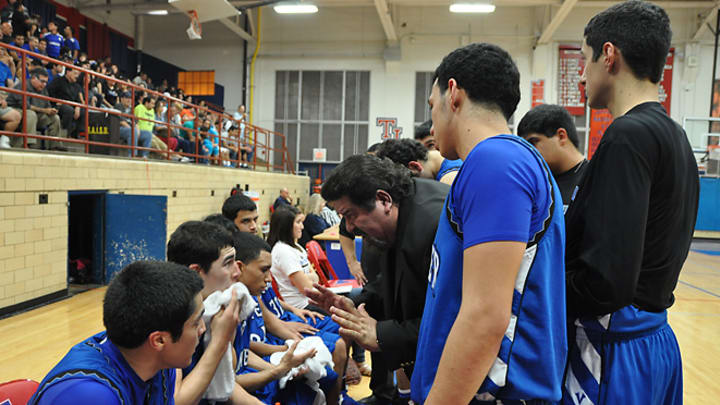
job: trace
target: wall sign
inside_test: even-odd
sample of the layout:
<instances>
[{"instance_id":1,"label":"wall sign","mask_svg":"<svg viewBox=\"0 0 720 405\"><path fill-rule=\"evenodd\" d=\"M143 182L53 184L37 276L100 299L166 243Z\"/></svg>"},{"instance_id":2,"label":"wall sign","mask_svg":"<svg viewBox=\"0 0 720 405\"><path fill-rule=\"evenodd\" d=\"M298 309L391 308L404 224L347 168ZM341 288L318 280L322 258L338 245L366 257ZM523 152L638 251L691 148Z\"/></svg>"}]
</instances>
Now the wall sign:
<instances>
[{"instance_id":1,"label":"wall sign","mask_svg":"<svg viewBox=\"0 0 720 405\"><path fill-rule=\"evenodd\" d=\"M397 118L378 117L376 120L376 126L384 128L381 137L384 141L386 139L393 138L398 139L403 132L403 128L397 126L398 121Z\"/></svg>"}]
</instances>

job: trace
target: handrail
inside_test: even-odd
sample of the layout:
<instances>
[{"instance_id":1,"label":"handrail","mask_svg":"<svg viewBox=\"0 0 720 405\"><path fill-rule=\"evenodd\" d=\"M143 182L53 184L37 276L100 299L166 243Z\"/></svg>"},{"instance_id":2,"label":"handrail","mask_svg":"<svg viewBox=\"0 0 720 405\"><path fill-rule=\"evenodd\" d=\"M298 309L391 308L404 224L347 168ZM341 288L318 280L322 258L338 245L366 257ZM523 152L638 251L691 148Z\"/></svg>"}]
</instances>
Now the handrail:
<instances>
[{"instance_id":1,"label":"handrail","mask_svg":"<svg viewBox=\"0 0 720 405\"><path fill-rule=\"evenodd\" d=\"M6 48L9 52L15 52L21 60L22 66L21 89L5 87L5 83L0 83L0 90L22 96L22 127L16 132L0 130L0 135L23 138L22 148L28 148L28 139L32 139L85 145L85 153L89 153L90 146L99 146L128 151L134 156L139 151L153 152L169 160L174 156L182 156L219 165L229 161L237 166L246 164L256 170L259 165L267 170L278 170L288 173L296 173L288 152L285 135L235 119L232 115L189 103L181 99L139 86L131 82L115 78L21 48L0 42L0 46ZM55 98L36 93L28 89L29 83L27 61L29 57L47 61L82 73L82 102L77 102ZM77 139L27 133L27 111L30 107L28 97L48 101L57 105L64 105L81 109L84 121L80 126ZM113 109L91 105L89 101L91 77L118 84L122 87L119 91L130 91L133 102L131 112L136 107L135 102L138 94L145 94L167 103L165 116L167 121L161 121L157 115L154 119L142 118ZM130 120L130 138L127 145L90 140L88 128L90 111L99 112ZM162 128L152 132L168 146L174 130L193 135L185 139L193 144L194 154L170 150L169 145L166 150L137 146L135 133L138 121L149 122ZM178 103L182 106L193 111L193 129L169 121L174 117L169 117L170 104ZM217 135L198 129L199 117L202 112L207 118L214 117ZM216 140L219 151L216 155L202 153L201 138ZM235 136L222 136L224 121L231 121L239 128L244 128L244 133L239 133ZM230 143L237 145L238 151L236 159L223 159L221 148ZM252 134L252 161L243 161L239 148L248 144L247 140ZM270 160L275 158L274 153L279 151L283 162L270 164ZM264 164L258 160L258 154L262 152L266 158ZM264 142L257 139L264 134ZM165 136L160 134L166 131Z\"/></svg>"}]
</instances>

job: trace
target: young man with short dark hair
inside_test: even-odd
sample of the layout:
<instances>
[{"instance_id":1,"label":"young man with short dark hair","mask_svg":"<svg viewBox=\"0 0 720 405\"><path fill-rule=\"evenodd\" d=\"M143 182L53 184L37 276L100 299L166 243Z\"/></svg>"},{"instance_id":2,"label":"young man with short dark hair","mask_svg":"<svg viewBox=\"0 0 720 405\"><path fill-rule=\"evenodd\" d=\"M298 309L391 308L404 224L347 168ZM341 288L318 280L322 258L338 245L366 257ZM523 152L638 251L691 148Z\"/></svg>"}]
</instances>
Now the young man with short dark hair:
<instances>
[{"instance_id":1,"label":"young man with short dark hair","mask_svg":"<svg viewBox=\"0 0 720 405\"><path fill-rule=\"evenodd\" d=\"M431 131L432 127L432 120L429 120L415 127L414 139L419 142L429 150L438 150L437 143L434 135Z\"/></svg>"},{"instance_id":2,"label":"young man with short dark hair","mask_svg":"<svg viewBox=\"0 0 720 405\"><path fill-rule=\"evenodd\" d=\"M517 128L517 134L536 147L547 163L551 170L561 192L565 212L571 201L573 194L585 171L588 162L578 150L578 137L573 119L564 107L557 105L543 104L532 109L522 118Z\"/></svg>"},{"instance_id":3,"label":"young man with short dark hair","mask_svg":"<svg viewBox=\"0 0 720 405\"><path fill-rule=\"evenodd\" d=\"M661 7L645 1L627 1L615 5L593 17L585 28L582 49L586 62L581 81L585 86L589 106L596 109L607 108L615 119L605 132L566 215L568 238L566 259L567 311L572 325L569 360L564 389L564 403L625 404L681 404L683 399L681 354L675 336L667 321L667 310L674 302L673 293L692 240L698 205L699 182L696 162L684 129L670 118L659 102L658 89L672 37L669 17Z\"/></svg>"},{"instance_id":4,"label":"young man with short dark hair","mask_svg":"<svg viewBox=\"0 0 720 405\"><path fill-rule=\"evenodd\" d=\"M187 367L205 328L202 318L203 306L201 294L203 283L196 273L180 265L167 262L140 261L130 264L117 274L107 289L103 304L103 320L106 330L76 345L45 377L29 403L34 405L147 404L157 405L172 404L176 388L176 368Z\"/></svg>"},{"instance_id":5,"label":"young man with short dark hair","mask_svg":"<svg viewBox=\"0 0 720 405\"><path fill-rule=\"evenodd\" d=\"M561 298L565 294L564 271L564 224L560 193L545 162L535 148L521 138L510 134L507 121L515 111L520 98L519 72L510 55L503 49L487 43L475 43L455 50L445 57L437 69L429 101L434 129L443 157L465 161L447 197L433 245L425 308L420 329L411 396L416 403L437 404L466 404L472 401L551 403L559 401L567 351L565 309Z\"/></svg>"},{"instance_id":6,"label":"young man with short dark hair","mask_svg":"<svg viewBox=\"0 0 720 405\"><path fill-rule=\"evenodd\" d=\"M228 219L234 222L240 232L257 233L257 223L258 219L257 206L250 198L240 192L226 199L222 207L222 214Z\"/></svg>"},{"instance_id":7,"label":"young man with short dark hair","mask_svg":"<svg viewBox=\"0 0 720 405\"><path fill-rule=\"evenodd\" d=\"M462 165L462 159L452 160L443 158L439 151L432 149L429 150L418 141L405 138L401 139L388 139L383 141L376 154L379 158L388 158L393 161L406 167L416 176L424 178L436 180L446 184L451 185Z\"/></svg>"},{"instance_id":8,"label":"young man with short dark hair","mask_svg":"<svg viewBox=\"0 0 720 405\"><path fill-rule=\"evenodd\" d=\"M189 221L180 225L171 235L167 248L168 260L186 266L197 273L204 283L200 294L203 301L212 293L225 290L238 280L239 269L235 260L235 251L231 234L218 225L201 221ZM207 389L224 354L241 331L245 320L238 320L239 303L233 290L231 301L226 308L214 316L210 326L211 338L207 346L198 345L189 364L178 372L182 379L176 399L177 404L195 404L200 400ZM238 386L233 393L233 404L243 400L247 403L260 403ZM247 360L247 347L240 347L235 353L235 359L239 364Z\"/></svg>"}]
</instances>

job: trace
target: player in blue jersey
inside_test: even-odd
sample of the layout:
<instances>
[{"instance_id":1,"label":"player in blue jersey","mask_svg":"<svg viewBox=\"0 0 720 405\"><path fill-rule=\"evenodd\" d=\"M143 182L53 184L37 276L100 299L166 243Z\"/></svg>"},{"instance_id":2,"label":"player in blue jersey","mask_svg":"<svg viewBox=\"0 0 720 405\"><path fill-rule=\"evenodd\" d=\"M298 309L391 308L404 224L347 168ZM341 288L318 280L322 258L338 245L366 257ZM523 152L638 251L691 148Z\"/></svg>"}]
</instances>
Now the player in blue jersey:
<instances>
[{"instance_id":1,"label":"player in blue jersey","mask_svg":"<svg viewBox=\"0 0 720 405\"><path fill-rule=\"evenodd\" d=\"M653 404L658 405L681 404L683 399L681 358L677 340L667 321L667 310L674 302L673 292L690 247L697 213L699 185L696 161L684 130L670 118L658 99L659 86L672 38L669 16L660 6L644 1L627 1L611 7L593 17L585 28L582 49L586 62L582 78L590 108L608 108L615 121L606 130L567 213L567 311L572 323L569 358L563 398L564 404Z\"/></svg>"},{"instance_id":2,"label":"player in blue jersey","mask_svg":"<svg viewBox=\"0 0 720 405\"><path fill-rule=\"evenodd\" d=\"M388 158L394 162L402 165L408 168L414 175L418 177L436 180L446 184L451 185L462 165L462 160L459 159L453 160L446 159L441 156L440 152L434 149L430 150L426 148L419 142L415 140L405 138L403 139L388 139L384 141L378 149L377 156L383 158ZM433 123L429 121L416 128L416 132L419 131L424 132L426 126L428 134Z\"/></svg>"},{"instance_id":3,"label":"player in blue jersey","mask_svg":"<svg viewBox=\"0 0 720 405\"><path fill-rule=\"evenodd\" d=\"M285 375L293 368L300 365L308 358L314 356L315 351L294 355L296 343L289 348L283 342L277 345L267 344L266 330L261 308L257 305L254 312L247 320L247 325L236 339L235 351L244 351L250 348L245 362L238 365L236 381L241 386L251 392L267 405L279 402L286 404L312 404L316 393L303 383L295 382L280 390L277 381ZM233 235L236 258L241 271L238 280L246 286L253 297L260 295L265 288L270 278L271 257L269 245L257 236L247 233L238 232ZM278 365L273 365L267 362L267 357L273 353L288 350ZM337 373L333 375L331 387L337 378ZM335 404L337 401L337 393L335 393Z\"/></svg>"},{"instance_id":4,"label":"player in blue jersey","mask_svg":"<svg viewBox=\"0 0 720 405\"><path fill-rule=\"evenodd\" d=\"M435 80L429 100L434 128L441 154L448 159L462 158L464 163L447 197L434 242L425 307L421 325L411 396L416 403L437 404L497 403L510 404L552 403L559 400L567 350L565 309L561 297L565 295L564 272L564 227L561 195L548 168L538 151L521 138L510 134L506 120L514 113L520 97L518 69L508 53L495 45L476 43L457 49L444 58L435 73Z\"/></svg>"},{"instance_id":5,"label":"player in blue jersey","mask_svg":"<svg viewBox=\"0 0 720 405\"><path fill-rule=\"evenodd\" d=\"M216 291L225 290L238 281L239 271L235 258L235 251L231 234L218 225L200 221L189 221L180 225L170 237L167 247L168 260L188 267L199 275L203 282L201 294L203 300ZM230 344L234 342L241 333L242 325L238 317L238 300L232 299L228 307L214 316L209 327L212 332L210 341L206 347L199 344L189 365L179 372L179 376L182 380L178 387L179 391L176 395L176 404L197 404L207 389L222 357ZM260 403L237 384L232 397L234 403L245 403L251 404ZM236 351L237 361L242 360L243 351ZM230 313L226 316L221 315Z\"/></svg>"},{"instance_id":6,"label":"player in blue jersey","mask_svg":"<svg viewBox=\"0 0 720 405\"><path fill-rule=\"evenodd\" d=\"M129 265L116 275L106 292L103 304L103 320L106 330L76 345L45 377L29 403L33 405L148 404L155 405L172 404L176 386L176 369L187 366L205 328L202 318L203 306L200 292L203 286L202 279L186 267L166 262L147 262L141 261Z\"/></svg>"}]
</instances>

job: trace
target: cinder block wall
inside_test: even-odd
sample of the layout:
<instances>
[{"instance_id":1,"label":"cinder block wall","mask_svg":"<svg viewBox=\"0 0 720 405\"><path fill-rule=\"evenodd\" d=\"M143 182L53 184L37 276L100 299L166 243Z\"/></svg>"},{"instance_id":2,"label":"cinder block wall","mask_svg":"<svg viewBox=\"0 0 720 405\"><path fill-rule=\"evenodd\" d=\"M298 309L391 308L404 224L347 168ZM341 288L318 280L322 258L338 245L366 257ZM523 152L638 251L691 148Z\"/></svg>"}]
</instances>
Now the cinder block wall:
<instances>
[{"instance_id":1,"label":"cinder block wall","mask_svg":"<svg viewBox=\"0 0 720 405\"><path fill-rule=\"evenodd\" d=\"M231 188L237 184L261 194L258 208L261 223L269 218L269 209L282 187L287 187L295 199L299 196L303 205L308 199L309 177L197 165L126 159L46 154L32 151L0 151L0 309L62 290L67 288L68 217L68 191L83 190L106 190L111 193L167 196L167 236L180 224L189 219L200 219L209 214L218 213ZM39 205L39 194L48 194L48 204Z\"/></svg>"}]
</instances>

